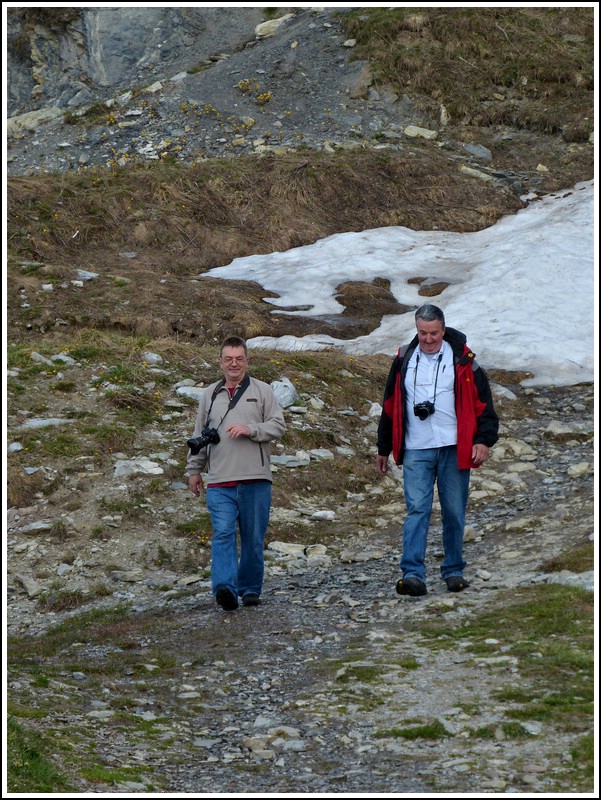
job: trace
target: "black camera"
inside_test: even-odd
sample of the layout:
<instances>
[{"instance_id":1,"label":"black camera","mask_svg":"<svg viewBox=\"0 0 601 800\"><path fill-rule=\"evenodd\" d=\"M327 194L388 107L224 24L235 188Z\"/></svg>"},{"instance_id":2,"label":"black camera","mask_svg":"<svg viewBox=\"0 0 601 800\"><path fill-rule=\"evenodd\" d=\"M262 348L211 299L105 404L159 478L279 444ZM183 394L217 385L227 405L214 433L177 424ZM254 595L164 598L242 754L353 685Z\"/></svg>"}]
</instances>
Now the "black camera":
<instances>
[{"instance_id":1,"label":"black camera","mask_svg":"<svg viewBox=\"0 0 601 800\"><path fill-rule=\"evenodd\" d=\"M215 444L219 443L220 439L218 432L215 428L204 428L202 431L200 436L195 438L191 438L187 440L187 445L190 449L191 455L198 455L201 449L205 447L209 444Z\"/></svg>"},{"instance_id":2,"label":"black camera","mask_svg":"<svg viewBox=\"0 0 601 800\"><path fill-rule=\"evenodd\" d=\"M435 408L434 404L430 401L425 401L418 404L414 405L414 414L422 421L426 419L431 415L435 413Z\"/></svg>"}]
</instances>

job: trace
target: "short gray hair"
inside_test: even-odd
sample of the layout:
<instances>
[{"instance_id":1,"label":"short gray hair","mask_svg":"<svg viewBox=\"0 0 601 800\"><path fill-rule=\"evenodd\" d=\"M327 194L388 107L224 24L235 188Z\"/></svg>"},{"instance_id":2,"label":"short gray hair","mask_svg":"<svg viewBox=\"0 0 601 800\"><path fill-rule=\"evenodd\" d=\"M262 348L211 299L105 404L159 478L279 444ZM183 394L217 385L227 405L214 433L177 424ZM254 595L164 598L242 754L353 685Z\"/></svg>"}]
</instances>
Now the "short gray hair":
<instances>
[{"instance_id":1,"label":"short gray hair","mask_svg":"<svg viewBox=\"0 0 601 800\"><path fill-rule=\"evenodd\" d=\"M426 321L437 321L441 322L443 329L445 326L445 319L443 311L439 307L432 304L425 304L419 307L415 313L415 318L416 324L419 319Z\"/></svg>"}]
</instances>

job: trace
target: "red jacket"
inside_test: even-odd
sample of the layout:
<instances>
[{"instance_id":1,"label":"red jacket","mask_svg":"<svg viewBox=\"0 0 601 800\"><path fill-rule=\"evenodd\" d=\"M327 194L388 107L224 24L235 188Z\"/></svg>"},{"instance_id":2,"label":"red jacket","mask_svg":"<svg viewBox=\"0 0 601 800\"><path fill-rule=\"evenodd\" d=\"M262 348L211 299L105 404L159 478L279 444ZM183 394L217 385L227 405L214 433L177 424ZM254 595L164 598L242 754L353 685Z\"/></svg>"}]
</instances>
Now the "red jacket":
<instances>
[{"instance_id":1,"label":"red jacket","mask_svg":"<svg viewBox=\"0 0 601 800\"><path fill-rule=\"evenodd\" d=\"M451 328L446 328L444 338L452 347L455 373L455 407L457 419L457 449L458 467L463 470L478 466L472 462L471 452L474 444L484 444L490 447L498 440L499 421L493 405L492 396L487 376L475 361L475 355L467 345L465 335ZM384 392L383 409L378 429L378 455L389 456L391 451L396 464L401 464L403 460L405 435L404 422L406 412L404 383L408 362L419 342L416 336L406 349L400 349L392 364Z\"/></svg>"}]
</instances>

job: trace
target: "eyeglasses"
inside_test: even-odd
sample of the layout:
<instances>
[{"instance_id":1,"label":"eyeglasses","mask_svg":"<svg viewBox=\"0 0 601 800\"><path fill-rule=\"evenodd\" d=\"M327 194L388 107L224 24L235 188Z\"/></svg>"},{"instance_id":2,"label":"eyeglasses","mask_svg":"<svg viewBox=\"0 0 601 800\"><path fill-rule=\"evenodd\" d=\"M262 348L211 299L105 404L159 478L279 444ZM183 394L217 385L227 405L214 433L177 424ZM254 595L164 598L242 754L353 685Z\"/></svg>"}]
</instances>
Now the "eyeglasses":
<instances>
[{"instance_id":1,"label":"eyeglasses","mask_svg":"<svg viewBox=\"0 0 601 800\"><path fill-rule=\"evenodd\" d=\"M234 358L230 357L225 357L221 359L223 363L228 365L237 364L241 364L245 362L247 357L243 356L245 357L238 357Z\"/></svg>"}]
</instances>

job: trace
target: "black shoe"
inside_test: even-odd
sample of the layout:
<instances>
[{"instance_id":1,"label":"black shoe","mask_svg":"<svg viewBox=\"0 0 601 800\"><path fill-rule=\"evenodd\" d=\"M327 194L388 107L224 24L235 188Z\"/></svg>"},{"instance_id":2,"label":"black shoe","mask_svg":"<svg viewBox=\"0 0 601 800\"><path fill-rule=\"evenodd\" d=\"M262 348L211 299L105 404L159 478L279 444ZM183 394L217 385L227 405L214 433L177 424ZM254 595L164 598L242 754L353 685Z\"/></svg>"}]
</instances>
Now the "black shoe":
<instances>
[{"instance_id":1,"label":"black shoe","mask_svg":"<svg viewBox=\"0 0 601 800\"><path fill-rule=\"evenodd\" d=\"M469 582L462 576L460 575L453 575L446 579L445 579L447 586L448 591L453 592L459 592L470 586Z\"/></svg>"},{"instance_id":2,"label":"black shoe","mask_svg":"<svg viewBox=\"0 0 601 800\"><path fill-rule=\"evenodd\" d=\"M222 586L216 590L216 603L226 611L232 611L237 609L239 604L237 599L231 591L227 588Z\"/></svg>"},{"instance_id":3,"label":"black shoe","mask_svg":"<svg viewBox=\"0 0 601 800\"><path fill-rule=\"evenodd\" d=\"M427 587L421 580L414 576L410 576L399 579L396 585L396 592L401 595L422 596L427 594Z\"/></svg>"},{"instance_id":4,"label":"black shoe","mask_svg":"<svg viewBox=\"0 0 601 800\"><path fill-rule=\"evenodd\" d=\"M246 593L242 598L242 602L243 606L258 606L261 602L259 595L252 593Z\"/></svg>"}]
</instances>

